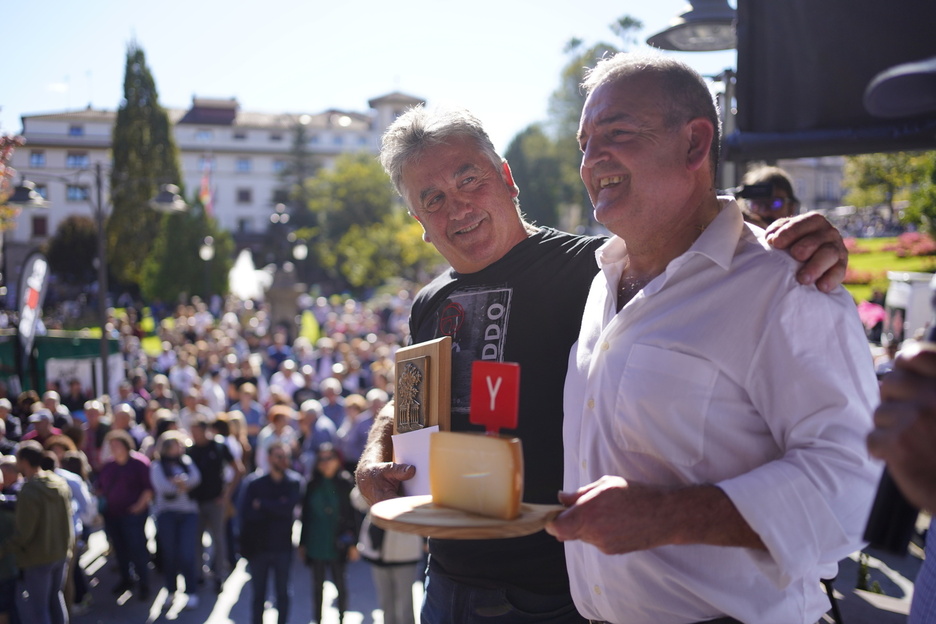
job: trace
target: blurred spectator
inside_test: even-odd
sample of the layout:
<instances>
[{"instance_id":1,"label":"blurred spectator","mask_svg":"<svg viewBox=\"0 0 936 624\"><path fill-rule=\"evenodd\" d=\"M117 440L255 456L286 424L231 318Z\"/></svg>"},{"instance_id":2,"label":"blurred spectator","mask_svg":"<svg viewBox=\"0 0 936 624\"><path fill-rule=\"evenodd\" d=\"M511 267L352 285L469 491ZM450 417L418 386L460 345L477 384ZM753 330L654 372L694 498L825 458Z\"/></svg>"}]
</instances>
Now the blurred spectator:
<instances>
[{"instance_id":1,"label":"blurred spectator","mask_svg":"<svg viewBox=\"0 0 936 624\"><path fill-rule=\"evenodd\" d=\"M225 384L222 383L221 374L221 370L216 367L212 367L203 382L202 389L202 394L205 404L210 412L215 416L220 413L226 411L228 403L226 396Z\"/></svg>"},{"instance_id":2,"label":"blurred spectator","mask_svg":"<svg viewBox=\"0 0 936 624\"><path fill-rule=\"evenodd\" d=\"M239 411L243 416L247 427L246 434L251 447L255 447L258 434L265 423L264 411L262 406L257 401L257 390L254 384L248 382L241 385L238 392L238 401L231 405L231 411Z\"/></svg>"},{"instance_id":3,"label":"blurred spectator","mask_svg":"<svg viewBox=\"0 0 936 624\"><path fill-rule=\"evenodd\" d=\"M191 428L194 422L200 419L207 420L214 420L215 414L207 407L201 403L201 393L194 388L191 388L183 394L183 400L184 404L179 413L178 419L180 427L187 432L191 432Z\"/></svg>"},{"instance_id":4,"label":"blurred spectator","mask_svg":"<svg viewBox=\"0 0 936 624\"><path fill-rule=\"evenodd\" d=\"M112 459L104 464L95 484L95 489L100 498L107 537L118 562L120 581L112 590L116 596L137 587L137 595L140 600L148 600L150 594L148 565L150 556L146 544L145 525L149 506L154 494L150 476L150 461L135 450L135 442L125 430L117 429L107 434L105 441Z\"/></svg>"},{"instance_id":5,"label":"blurred spectator","mask_svg":"<svg viewBox=\"0 0 936 624\"><path fill-rule=\"evenodd\" d=\"M152 386L153 388L150 394L150 400L155 401L163 408L174 410L179 410L179 402L176 395L171 388L169 380L165 375L156 375L153 379Z\"/></svg>"},{"instance_id":6,"label":"blurred spectator","mask_svg":"<svg viewBox=\"0 0 936 624\"><path fill-rule=\"evenodd\" d=\"M336 427L340 427L344 421L345 417L345 399L342 395L342 387L341 382L333 377L328 377L321 382L320 386L321 396L321 401L325 415L330 418Z\"/></svg>"},{"instance_id":7,"label":"blurred spectator","mask_svg":"<svg viewBox=\"0 0 936 624\"><path fill-rule=\"evenodd\" d=\"M333 444L337 443L337 430L333 422L324 415L323 407L319 401L311 399L302 403L300 410L299 458L297 462L301 474L307 479L311 477L316 464L316 451L322 444L329 443Z\"/></svg>"},{"instance_id":8,"label":"blurred spectator","mask_svg":"<svg viewBox=\"0 0 936 624\"><path fill-rule=\"evenodd\" d=\"M289 617L289 580L293 549L292 536L295 509L301 499L301 477L290 469L290 451L287 445L275 443L268 450L269 472L256 471L246 479L239 507L243 535L250 535L251 539L241 541L241 550L248 562L252 580L252 624L263 624L263 619L268 581L272 571L275 581L276 604L279 624L287 624Z\"/></svg>"},{"instance_id":9,"label":"blurred spectator","mask_svg":"<svg viewBox=\"0 0 936 624\"><path fill-rule=\"evenodd\" d=\"M313 619L317 622L322 622L323 595L326 567L330 573L331 579L337 590L337 605L339 613L339 621L343 621L347 606L346 561L357 561L357 529L350 498L353 482L351 474L343 469L340 455L333 445L327 443L317 448L315 469L304 494L301 519L302 525L299 547L299 554L312 569Z\"/></svg>"},{"instance_id":10,"label":"blurred spectator","mask_svg":"<svg viewBox=\"0 0 936 624\"><path fill-rule=\"evenodd\" d=\"M79 412L83 410L85 402L91 398L83 389L80 380L76 378L71 378L68 383L68 390L62 398L62 404L67 408L70 413Z\"/></svg>"},{"instance_id":11,"label":"blurred spectator","mask_svg":"<svg viewBox=\"0 0 936 624\"><path fill-rule=\"evenodd\" d=\"M53 435L62 435L62 431L53 425L53 415L48 409L40 407L29 417L30 429L23 435L22 440L36 440L42 445L47 439Z\"/></svg>"},{"instance_id":12,"label":"blurred spectator","mask_svg":"<svg viewBox=\"0 0 936 624\"><path fill-rule=\"evenodd\" d=\"M53 417L53 423L56 428L63 429L71 425L73 420L68 408L62 405L59 392L51 390L44 393L42 400L44 405L51 413Z\"/></svg>"},{"instance_id":13,"label":"blurred spectator","mask_svg":"<svg viewBox=\"0 0 936 624\"><path fill-rule=\"evenodd\" d=\"M378 599L378 605L383 612L383 624L415 624L412 587L419 574L419 567L423 560L425 547L423 538L417 535L385 530L373 524L369 510L369 506L358 490L354 489L351 496L352 503L357 510L366 514L359 533L358 549L362 558L371 564L371 570Z\"/></svg>"},{"instance_id":14,"label":"blurred spectator","mask_svg":"<svg viewBox=\"0 0 936 624\"><path fill-rule=\"evenodd\" d=\"M294 394L305 383L302 375L297 372L296 363L291 359L284 359L279 368L270 378L270 384L271 388L278 387L288 396L291 402Z\"/></svg>"},{"instance_id":15,"label":"blurred spectator","mask_svg":"<svg viewBox=\"0 0 936 624\"><path fill-rule=\"evenodd\" d=\"M102 452L105 436L110 430L110 424L102 420L103 410L102 404L96 400L92 400L85 403L84 410L86 421L83 425L85 430L84 443L82 447L92 471L92 481L102 467Z\"/></svg>"},{"instance_id":16,"label":"blurred spectator","mask_svg":"<svg viewBox=\"0 0 936 624\"><path fill-rule=\"evenodd\" d=\"M745 187L760 185L769 186L770 192L768 196L747 198L739 202L745 219L762 227L766 227L778 219L796 215L799 211L799 201L795 196L791 179L786 171L778 167L761 165L750 170L744 175L743 182Z\"/></svg>"},{"instance_id":17,"label":"blurred spectator","mask_svg":"<svg viewBox=\"0 0 936 624\"><path fill-rule=\"evenodd\" d=\"M5 437L15 442L21 438L22 434L21 422L12 413L12 405L9 399L4 397L0 399L0 420L4 421L5 429Z\"/></svg>"},{"instance_id":18,"label":"blurred spectator","mask_svg":"<svg viewBox=\"0 0 936 624\"><path fill-rule=\"evenodd\" d=\"M198 607L196 560L196 549L198 538L198 503L190 497L191 490L201 482L201 473L190 457L185 454L185 437L181 432L169 430L157 439L155 459L150 466L150 478L155 495L154 511L165 586L170 595L177 593L177 577L181 574L184 579L187 597L186 608L193 609Z\"/></svg>"},{"instance_id":19,"label":"blurred spectator","mask_svg":"<svg viewBox=\"0 0 936 624\"><path fill-rule=\"evenodd\" d=\"M20 583L17 590L17 611L22 622L32 624L65 623L68 618L63 592L67 560L73 540L71 497L68 485L62 478L41 468L43 449L36 441L24 441L17 450L17 467L25 481L17 497L15 512L15 529L13 535L0 543L0 557L13 552L20 572Z\"/></svg>"},{"instance_id":20,"label":"blurred spectator","mask_svg":"<svg viewBox=\"0 0 936 624\"><path fill-rule=\"evenodd\" d=\"M337 433L345 463L345 468L353 473L367 442L368 435L376 415L389 400L384 390L372 389L367 394L366 399L357 395L351 395L345 401L346 413L345 420Z\"/></svg>"},{"instance_id":21,"label":"blurred spectator","mask_svg":"<svg viewBox=\"0 0 936 624\"><path fill-rule=\"evenodd\" d=\"M0 419L0 454L7 455L11 455L15 452L16 442L9 440L6 436L6 422L4 419Z\"/></svg>"},{"instance_id":22,"label":"blurred spectator","mask_svg":"<svg viewBox=\"0 0 936 624\"><path fill-rule=\"evenodd\" d=\"M255 459L258 470L265 471L269 470L268 455L268 450L272 444L277 443L285 444L289 448L291 456L295 454L298 447L298 433L290 424L294 412L290 407L283 405L276 405L271 408L267 415L268 425L262 429L257 437L255 449Z\"/></svg>"},{"instance_id":23,"label":"blurred spectator","mask_svg":"<svg viewBox=\"0 0 936 624\"><path fill-rule=\"evenodd\" d=\"M113 408L113 412L111 430L123 430L128 433L132 439L135 445L134 450L139 450L147 436L147 432L144 427L136 423L135 418L135 413L131 405L125 404L118 404Z\"/></svg>"},{"instance_id":24,"label":"blurred spectator","mask_svg":"<svg viewBox=\"0 0 936 624\"><path fill-rule=\"evenodd\" d=\"M227 512L231 505L232 495L245 471L240 459L235 458L228 445L220 438L214 438L207 420L197 420L191 425L192 442L187 452L201 473L201 483L190 492L190 496L198 505L198 528L195 557L198 571L201 575L204 562L202 534L207 531L211 539L213 553L207 568L214 572L216 593L220 593L223 581L229 574L226 524Z\"/></svg>"}]
</instances>

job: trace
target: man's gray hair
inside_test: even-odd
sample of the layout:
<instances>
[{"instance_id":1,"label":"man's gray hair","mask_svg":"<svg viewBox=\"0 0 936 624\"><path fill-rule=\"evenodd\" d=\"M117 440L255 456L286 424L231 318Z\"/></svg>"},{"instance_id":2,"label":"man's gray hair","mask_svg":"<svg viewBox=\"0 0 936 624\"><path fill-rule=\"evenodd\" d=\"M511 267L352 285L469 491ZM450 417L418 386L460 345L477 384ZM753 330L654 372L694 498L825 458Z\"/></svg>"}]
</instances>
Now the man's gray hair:
<instances>
[{"instance_id":1,"label":"man's gray hair","mask_svg":"<svg viewBox=\"0 0 936 624\"><path fill-rule=\"evenodd\" d=\"M397 191L404 198L402 185L403 167L419 159L426 149L459 138L467 138L473 140L479 149L499 168L503 162L478 118L465 109L449 108L435 108L429 109L421 105L412 108L395 120L384 133L379 159Z\"/></svg>"},{"instance_id":2,"label":"man's gray hair","mask_svg":"<svg viewBox=\"0 0 936 624\"><path fill-rule=\"evenodd\" d=\"M300 411L303 415L310 413L315 413L318 417L322 417L324 414L323 406L318 400L312 399L308 399L301 404Z\"/></svg>"},{"instance_id":3,"label":"man's gray hair","mask_svg":"<svg viewBox=\"0 0 936 624\"><path fill-rule=\"evenodd\" d=\"M710 153L711 168L714 179L720 156L721 132L721 122L714 98L703 77L688 65L671 57L651 52L622 52L600 59L595 67L587 71L582 86L588 96L602 85L637 76L653 76L658 80L665 97L660 103L663 110L665 123L671 128L695 118L703 117L709 120L715 129Z\"/></svg>"}]
</instances>

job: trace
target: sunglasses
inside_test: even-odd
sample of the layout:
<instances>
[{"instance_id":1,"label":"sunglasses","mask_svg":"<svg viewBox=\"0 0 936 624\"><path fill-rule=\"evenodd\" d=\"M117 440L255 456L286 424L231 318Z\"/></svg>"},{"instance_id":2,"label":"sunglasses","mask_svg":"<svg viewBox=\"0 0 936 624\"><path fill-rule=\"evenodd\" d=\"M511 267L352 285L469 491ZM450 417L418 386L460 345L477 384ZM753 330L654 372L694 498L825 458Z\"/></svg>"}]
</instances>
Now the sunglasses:
<instances>
[{"instance_id":1,"label":"sunglasses","mask_svg":"<svg viewBox=\"0 0 936 624\"><path fill-rule=\"evenodd\" d=\"M761 210L770 210L775 211L783 209L792 200L788 198L767 198L763 199L748 199L753 208Z\"/></svg>"}]
</instances>

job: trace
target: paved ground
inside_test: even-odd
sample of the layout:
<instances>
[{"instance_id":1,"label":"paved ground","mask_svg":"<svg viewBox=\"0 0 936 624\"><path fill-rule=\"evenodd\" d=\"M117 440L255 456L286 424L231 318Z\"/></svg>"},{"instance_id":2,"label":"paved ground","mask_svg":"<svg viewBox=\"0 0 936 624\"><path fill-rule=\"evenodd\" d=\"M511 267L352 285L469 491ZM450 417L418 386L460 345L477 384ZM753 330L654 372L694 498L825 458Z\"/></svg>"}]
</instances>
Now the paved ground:
<instances>
[{"instance_id":1,"label":"paved ground","mask_svg":"<svg viewBox=\"0 0 936 624\"><path fill-rule=\"evenodd\" d=\"M227 624L250 624L250 604L251 590L245 561L241 560L218 596L207 590L201 593L201 604L197 610L182 610L184 600L168 604L165 591L155 594L150 602L144 604L129 594L116 598L109 592L117 579L113 563L105 557L106 543L101 532L92 536L88 551L82 559L94 584L92 591L94 602L88 614L72 617L73 624L148 624L160 622ZM913 583L921 563L922 551L912 544L911 553L902 557L869 549L868 571L871 580L879 583L884 594L855 590L859 573L858 553L843 562L834 585L844 624L904 624L912 595ZM349 608L344 624L383 624L382 614L378 607L368 564L357 562L349 566ZM292 570L293 597L289 624L305 624L311 621L311 583L309 569L296 559ZM327 582L325 601L328 608L321 624L338 624L338 613L332 604L336 595L333 585ZM278 615L272 605L268 605L263 624L276 624ZM417 581L412 588L417 609L421 598L421 587ZM833 622L828 614L824 621Z\"/></svg>"}]
</instances>

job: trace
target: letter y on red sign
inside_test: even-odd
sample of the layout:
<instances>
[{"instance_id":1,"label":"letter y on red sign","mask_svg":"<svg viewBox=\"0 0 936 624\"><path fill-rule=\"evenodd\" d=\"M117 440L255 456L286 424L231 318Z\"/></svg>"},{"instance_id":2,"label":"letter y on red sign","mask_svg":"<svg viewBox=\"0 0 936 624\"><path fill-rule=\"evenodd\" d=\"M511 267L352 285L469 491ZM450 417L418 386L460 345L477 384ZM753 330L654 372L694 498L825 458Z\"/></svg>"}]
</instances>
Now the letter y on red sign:
<instances>
[{"instance_id":1,"label":"letter y on red sign","mask_svg":"<svg viewBox=\"0 0 936 624\"><path fill-rule=\"evenodd\" d=\"M471 403L469 419L471 423L485 426L488 434L497 434L500 428L516 429L518 417L520 369L519 364L481 361L474 361L472 369Z\"/></svg>"}]
</instances>

